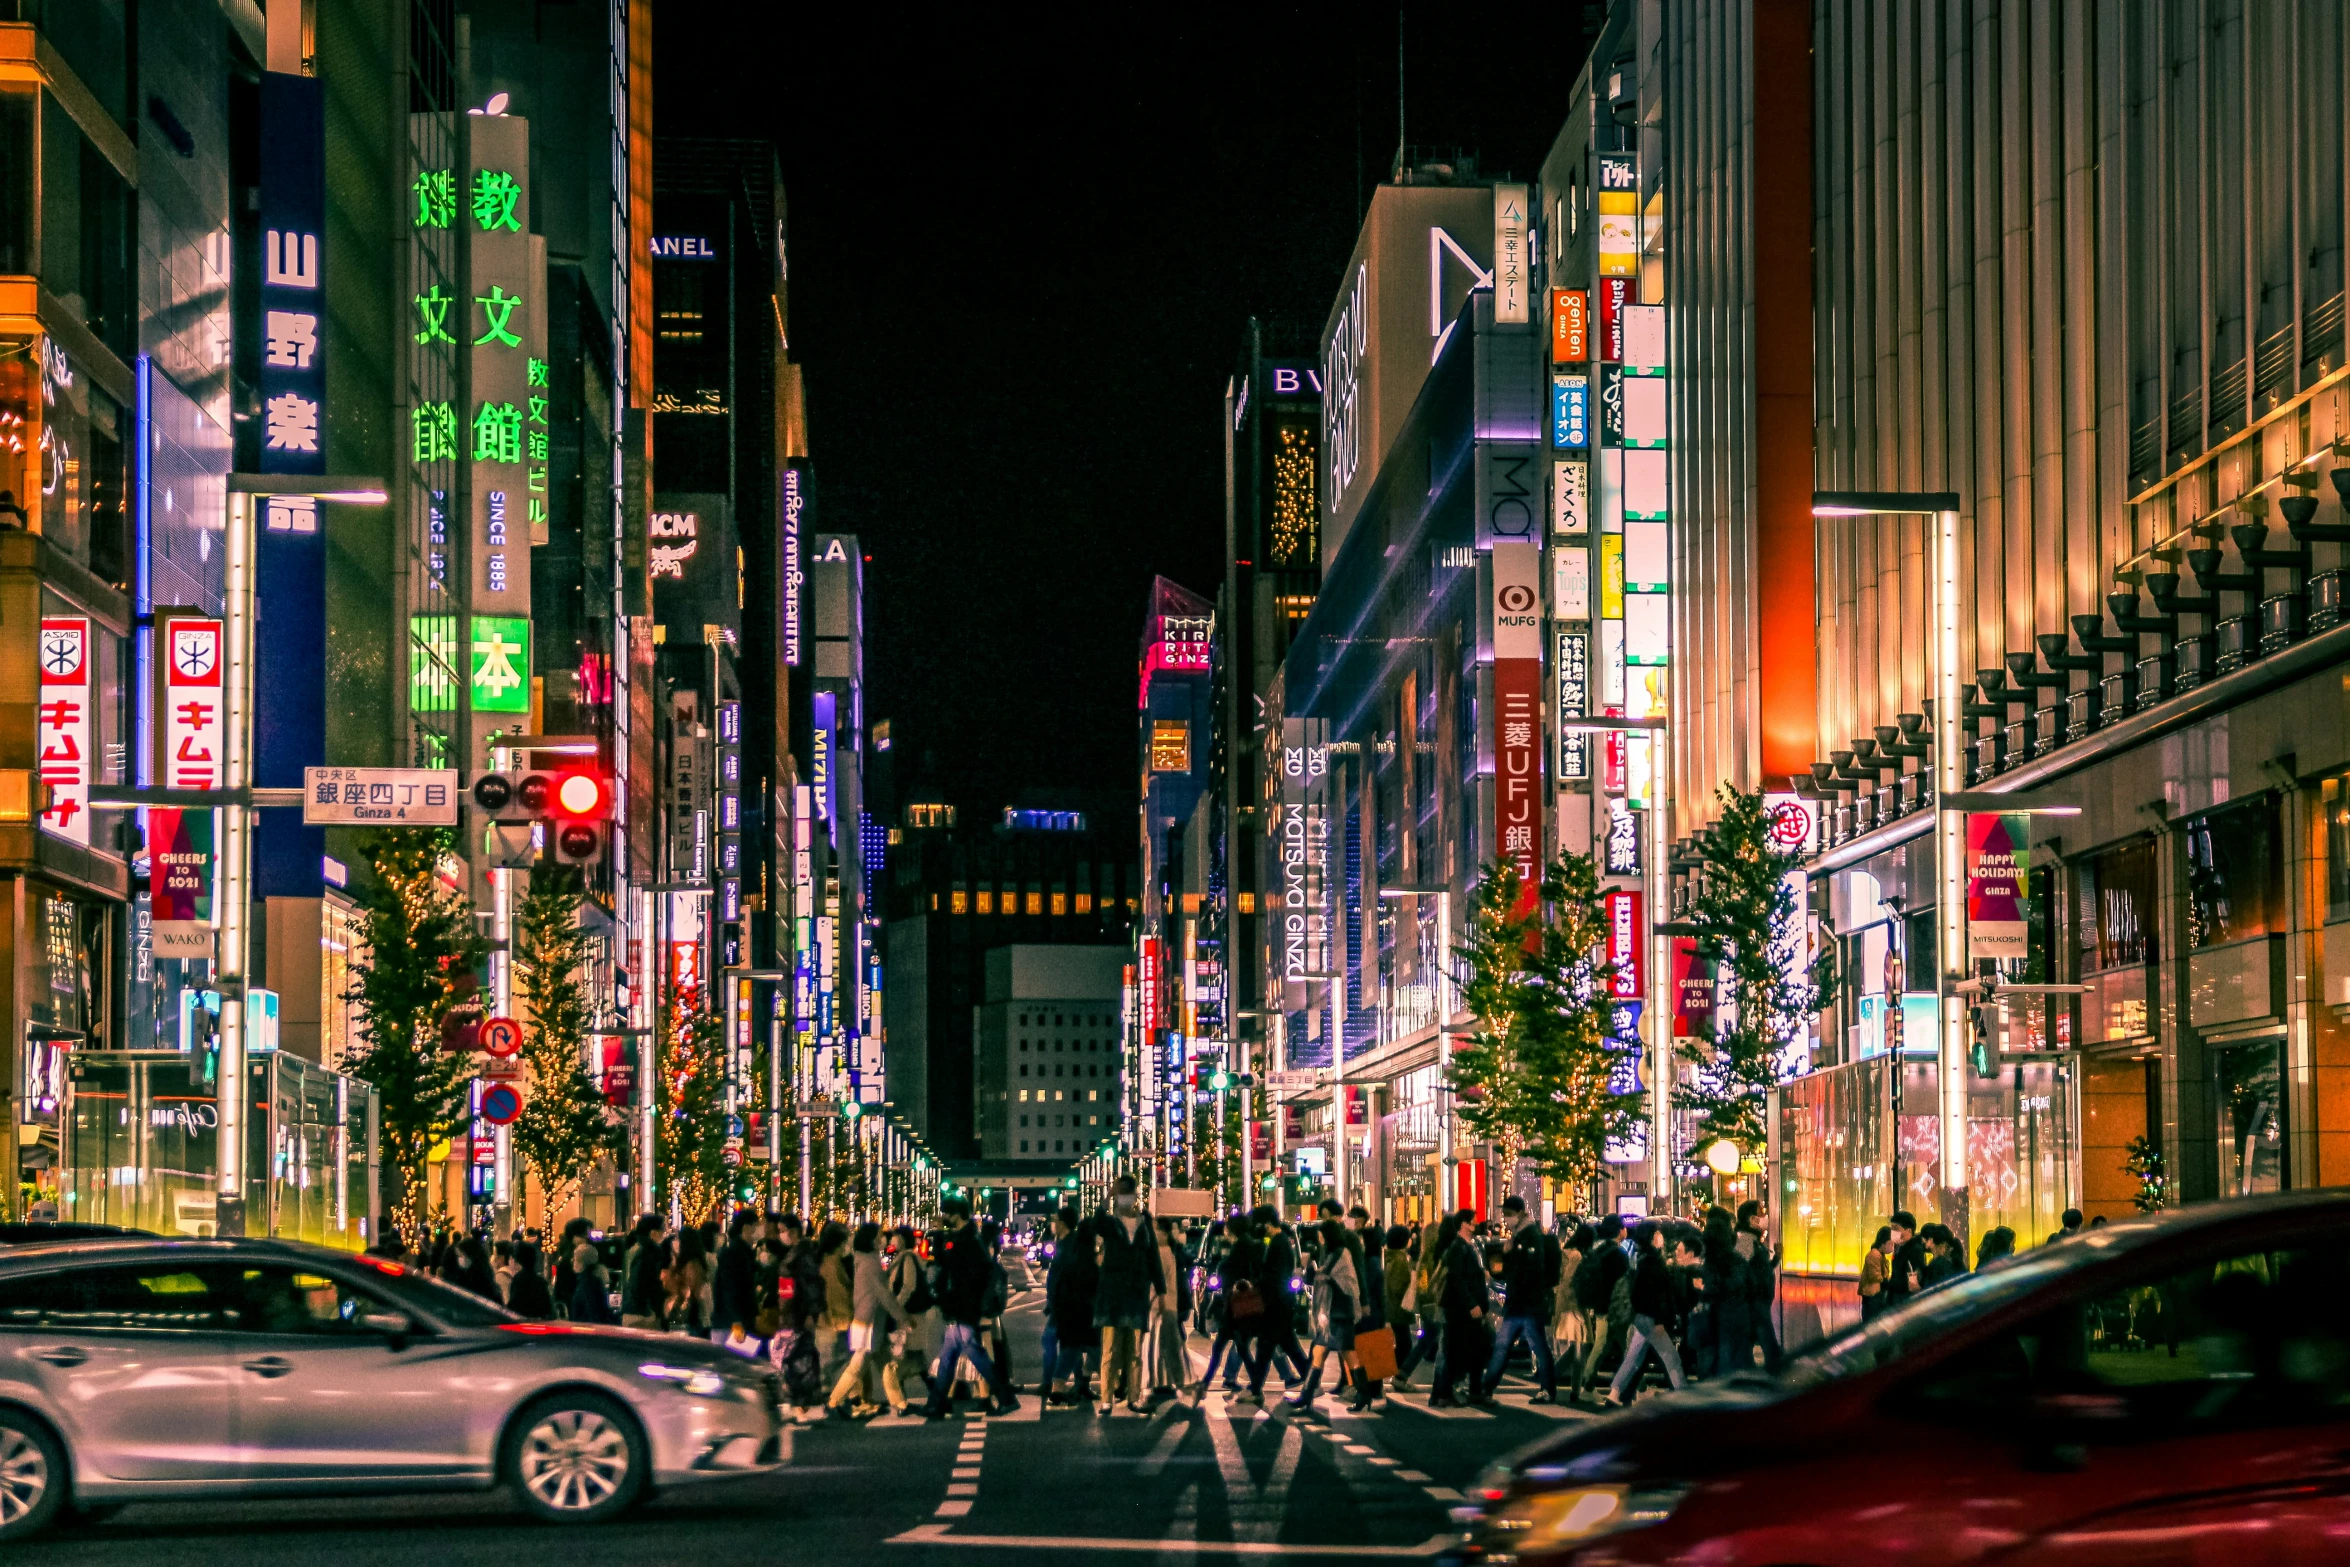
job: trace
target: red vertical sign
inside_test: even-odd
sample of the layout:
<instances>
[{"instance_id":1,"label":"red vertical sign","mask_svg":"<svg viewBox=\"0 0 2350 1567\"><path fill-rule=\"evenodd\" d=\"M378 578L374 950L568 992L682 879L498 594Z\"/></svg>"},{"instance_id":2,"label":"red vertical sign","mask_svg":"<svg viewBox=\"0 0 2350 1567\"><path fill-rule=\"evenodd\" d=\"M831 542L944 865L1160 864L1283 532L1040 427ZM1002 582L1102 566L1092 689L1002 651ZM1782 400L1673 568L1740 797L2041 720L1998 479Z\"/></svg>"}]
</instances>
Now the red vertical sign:
<instances>
[{"instance_id":1,"label":"red vertical sign","mask_svg":"<svg viewBox=\"0 0 2350 1567\"><path fill-rule=\"evenodd\" d=\"M165 619L162 638L167 660L164 671L163 732L158 762L166 788L202 790L222 787L226 731L224 710L223 623L209 618L175 617Z\"/></svg>"},{"instance_id":2,"label":"red vertical sign","mask_svg":"<svg viewBox=\"0 0 2350 1567\"><path fill-rule=\"evenodd\" d=\"M1637 281L1628 277L1602 278L1598 285L1598 318L1599 358L1604 363L1621 363L1624 356L1624 307L1638 302Z\"/></svg>"},{"instance_id":3,"label":"red vertical sign","mask_svg":"<svg viewBox=\"0 0 2350 1567\"><path fill-rule=\"evenodd\" d=\"M1495 769L1495 804L1500 856L1516 866L1522 881L1521 908L1535 900L1545 855L1542 769L1540 549L1531 543L1498 542L1492 547L1494 712L1491 740Z\"/></svg>"},{"instance_id":4,"label":"red vertical sign","mask_svg":"<svg viewBox=\"0 0 2350 1567\"><path fill-rule=\"evenodd\" d=\"M1606 947L1609 962L1615 967L1609 992L1612 999L1628 1001L1644 999L1646 988L1645 959L1646 935L1642 892L1629 889L1609 890L1602 899L1607 928Z\"/></svg>"}]
</instances>

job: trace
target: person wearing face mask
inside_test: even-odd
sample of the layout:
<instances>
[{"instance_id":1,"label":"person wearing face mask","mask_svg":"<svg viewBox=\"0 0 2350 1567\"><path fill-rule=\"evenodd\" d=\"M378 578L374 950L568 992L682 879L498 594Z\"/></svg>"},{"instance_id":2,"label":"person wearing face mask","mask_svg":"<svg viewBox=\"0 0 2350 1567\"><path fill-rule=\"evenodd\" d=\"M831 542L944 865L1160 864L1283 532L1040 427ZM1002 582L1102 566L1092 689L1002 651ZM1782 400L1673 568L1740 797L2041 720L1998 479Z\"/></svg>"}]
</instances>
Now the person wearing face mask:
<instances>
[{"instance_id":1,"label":"person wearing face mask","mask_svg":"<svg viewBox=\"0 0 2350 1567\"><path fill-rule=\"evenodd\" d=\"M1129 1408L1139 1413L1148 1409L1138 1355L1138 1338L1151 1325L1154 1297L1169 1292L1171 1283L1162 1276L1156 1236L1140 1203L1134 1178L1122 1175L1116 1182L1108 1209L1094 1218L1091 1231L1097 1271L1094 1322L1101 1339L1098 1415L1110 1415L1122 1384Z\"/></svg>"}]
</instances>

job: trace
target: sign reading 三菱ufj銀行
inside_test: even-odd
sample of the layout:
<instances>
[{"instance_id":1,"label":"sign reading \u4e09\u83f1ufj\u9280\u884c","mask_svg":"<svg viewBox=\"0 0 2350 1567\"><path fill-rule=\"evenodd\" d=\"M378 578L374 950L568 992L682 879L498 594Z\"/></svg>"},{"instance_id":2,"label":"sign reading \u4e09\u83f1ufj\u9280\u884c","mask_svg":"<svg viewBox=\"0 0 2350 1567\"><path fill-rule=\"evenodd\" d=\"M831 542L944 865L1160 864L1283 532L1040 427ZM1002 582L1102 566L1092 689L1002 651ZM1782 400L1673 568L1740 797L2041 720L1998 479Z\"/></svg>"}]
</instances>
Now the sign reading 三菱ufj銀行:
<instances>
[{"instance_id":1,"label":"sign reading \u4e09\u83f1ufj\u9280\u884c","mask_svg":"<svg viewBox=\"0 0 2350 1567\"><path fill-rule=\"evenodd\" d=\"M1521 901L1530 904L1536 896L1544 857L1543 754L1546 748L1541 725L1542 613L1539 546L1531 542L1497 541L1491 546L1494 728L1490 737L1495 760L1494 803L1501 857L1515 865L1521 877Z\"/></svg>"},{"instance_id":2,"label":"sign reading \u4e09\u83f1ufj\u9280\u884c","mask_svg":"<svg viewBox=\"0 0 2350 1567\"><path fill-rule=\"evenodd\" d=\"M457 818L456 789L448 769L347 767L320 766L304 769L303 820L312 825L454 825Z\"/></svg>"},{"instance_id":3,"label":"sign reading \u4e09\u83f1ufj\u9280\u884c","mask_svg":"<svg viewBox=\"0 0 2350 1567\"><path fill-rule=\"evenodd\" d=\"M2029 923L2027 881L2030 853L2029 816L2019 813L1968 815L1966 841L1967 955L1970 960L1980 958L2011 959L2027 957L2029 949Z\"/></svg>"}]
</instances>

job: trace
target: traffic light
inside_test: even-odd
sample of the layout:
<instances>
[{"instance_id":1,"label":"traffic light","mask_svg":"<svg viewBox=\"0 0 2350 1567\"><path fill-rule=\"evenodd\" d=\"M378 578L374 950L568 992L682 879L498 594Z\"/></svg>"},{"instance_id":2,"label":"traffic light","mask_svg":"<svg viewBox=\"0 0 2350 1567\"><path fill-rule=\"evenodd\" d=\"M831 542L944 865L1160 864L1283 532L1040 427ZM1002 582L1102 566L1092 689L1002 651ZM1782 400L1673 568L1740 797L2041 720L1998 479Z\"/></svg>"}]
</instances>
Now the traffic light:
<instances>
[{"instance_id":1,"label":"traffic light","mask_svg":"<svg viewBox=\"0 0 2350 1567\"><path fill-rule=\"evenodd\" d=\"M1997 1054L1991 1025L1989 1004L1976 1003L1968 1008L1970 1061L1976 1077L1991 1078L1998 1076Z\"/></svg>"},{"instance_id":2,"label":"traffic light","mask_svg":"<svg viewBox=\"0 0 2350 1567\"><path fill-rule=\"evenodd\" d=\"M1229 1074L1221 1068L1212 1074L1210 1086L1213 1090L1220 1093L1226 1091L1230 1086Z\"/></svg>"},{"instance_id":3,"label":"traffic light","mask_svg":"<svg viewBox=\"0 0 2350 1567\"><path fill-rule=\"evenodd\" d=\"M864 1108L861 1103L852 1100L845 1103L842 1108L842 1114L844 1118L852 1122L858 1119L864 1112Z\"/></svg>"},{"instance_id":4,"label":"traffic light","mask_svg":"<svg viewBox=\"0 0 2350 1567\"><path fill-rule=\"evenodd\" d=\"M612 791L609 780L596 770L582 768L563 773L552 785L552 839L559 864L595 864L603 858L612 806Z\"/></svg>"}]
</instances>

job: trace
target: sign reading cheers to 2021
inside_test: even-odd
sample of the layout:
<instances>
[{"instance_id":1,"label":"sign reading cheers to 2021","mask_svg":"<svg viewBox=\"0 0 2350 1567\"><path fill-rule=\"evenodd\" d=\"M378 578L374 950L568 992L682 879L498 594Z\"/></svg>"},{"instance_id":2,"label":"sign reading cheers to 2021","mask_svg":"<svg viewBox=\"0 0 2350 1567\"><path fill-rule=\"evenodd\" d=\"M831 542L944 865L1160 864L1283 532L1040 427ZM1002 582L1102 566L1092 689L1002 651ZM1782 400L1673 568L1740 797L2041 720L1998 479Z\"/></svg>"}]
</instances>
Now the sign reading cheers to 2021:
<instances>
[{"instance_id":1,"label":"sign reading cheers to 2021","mask_svg":"<svg viewBox=\"0 0 2350 1567\"><path fill-rule=\"evenodd\" d=\"M2019 813L1970 815L1967 820L1965 869L1967 874L1968 958L2021 959L2028 955L2029 929L2026 879L2029 867L2029 817Z\"/></svg>"}]
</instances>

